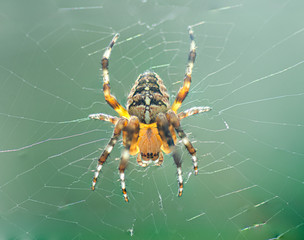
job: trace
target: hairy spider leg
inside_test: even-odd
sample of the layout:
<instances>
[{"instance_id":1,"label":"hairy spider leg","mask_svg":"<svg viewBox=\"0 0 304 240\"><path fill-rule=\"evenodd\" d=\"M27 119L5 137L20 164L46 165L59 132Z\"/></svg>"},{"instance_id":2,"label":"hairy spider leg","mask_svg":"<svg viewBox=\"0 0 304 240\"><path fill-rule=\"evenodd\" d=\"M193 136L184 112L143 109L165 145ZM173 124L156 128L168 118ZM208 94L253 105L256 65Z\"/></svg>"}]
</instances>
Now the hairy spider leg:
<instances>
[{"instance_id":1,"label":"hairy spider leg","mask_svg":"<svg viewBox=\"0 0 304 240\"><path fill-rule=\"evenodd\" d=\"M167 143L172 153L173 158L177 168L178 181L179 185L178 196L181 196L183 192L183 182L181 166L181 158L175 147L173 138L169 129L169 125L170 125L166 116L164 113L159 113L156 118L157 126L159 133L163 143Z\"/></svg>"},{"instance_id":2,"label":"hairy spider leg","mask_svg":"<svg viewBox=\"0 0 304 240\"><path fill-rule=\"evenodd\" d=\"M206 106L204 107L193 107L182 112L181 112L177 115L179 119L180 120L181 120L189 116L190 116L201 113L211 111L209 110L213 110L210 107Z\"/></svg>"},{"instance_id":3,"label":"hairy spider leg","mask_svg":"<svg viewBox=\"0 0 304 240\"><path fill-rule=\"evenodd\" d=\"M193 166L195 175L199 174L198 173L198 165L197 161L196 152L195 148L193 146L185 133L182 129L180 125L180 121L179 120L178 115L171 110L170 109L167 113L167 118L169 122L174 128L178 135L181 139L186 148L191 155L192 157Z\"/></svg>"},{"instance_id":4,"label":"hairy spider leg","mask_svg":"<svg viewBox=\"0 0 304 240\"><path fill-rule=\"evenodd\" d=\"M91 187L94 192L95 188L95 187L98 177L103 165L111 152L117 141L123 129L127 124L127 119L122 118L120 119L119 119L115 126L112 137L102 153L98 161L97 168L94 175L92 183L92 187Z\"/></svg>"},{"instance_id":5,"label":"hairy spider leg","mask_svg":"<svg viewBox=\"0 0 304 240\"><path fill-rule=\"evenodd\" d=\"M119 118L117 117L106 114L101 113L98 113L94 114L90 114L89 117L90 119L101 120L110 122L115 125L118 122Z\"/></svg>"},{"instance_id":6,"label":"hairy spider leg","mask_svg":"<svg viewBox=\"0 0 304 240\"><path fill-rule=\"evenodd\" d=\"M121 184L122 191L125 202L129 202L128 195L127 195L125 179L125 174L124 172L127 166L130 155L130 148L137 142L139 133L139 119L135 116L131 116L127 125L123 130L123 142L124 148L122 151L121 159L119 167L119 171Z\"/></svg>"},{"instance_id":7,"label":"hairy spider leg","mask_svg":"<svg viewBox=\"0 0 304 240\"><path fill-rule=\"evenodd\" d=\"M189 27L189 33L191 42L190 45L190 51L188 59L188 62L185 75L184 80L183 86L180 88L175 100L171 107L172 110L176 113L179 108L186 97L189 91L191 83L191 79L192 71L196 56L196 47L193 34L193 31L191 27Z\"/></svg>"},{"instance_id":8,"label":"hairy spider leg","mask_svg":"<svg viewBox=\"0 0 304 240\"><path fill-rule=\"evenodd\" d=\"M116 34L113 38L103 55L102 61L101 61L103 77L103 88L105 99L107 102L120 116L125 117L129 119L130 117L129 113L128 112L123 106L119 104L115 97L110 93L109 74L108 66L109 62L109 60L112 48L117 40L120 34Z\"/></svg>"}]
</instances>

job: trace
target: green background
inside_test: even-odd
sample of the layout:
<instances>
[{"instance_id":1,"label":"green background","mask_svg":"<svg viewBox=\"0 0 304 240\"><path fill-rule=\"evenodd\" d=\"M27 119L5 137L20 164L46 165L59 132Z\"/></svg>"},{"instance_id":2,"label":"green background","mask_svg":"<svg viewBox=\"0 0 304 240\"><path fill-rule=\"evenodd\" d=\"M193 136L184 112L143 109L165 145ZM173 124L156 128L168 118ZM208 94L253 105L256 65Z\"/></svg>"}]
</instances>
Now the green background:
<instances>
[{"instance_id":1,"label":"green background","mask_svg":"<svg viewBox=\"0 0 304 240\"><path fill-rule=\"evenodd\" d=\"M0 239L229 239L304 239L304 159L303 144L304 110L303 106L304 94L303 76L304 68L304 2L300 0L240 1L201 0L185 1L125 1L11 0L0 2L0 233ZM125 204L121 193L118 170L121 143L117 144L103 169L95 192L89 190L97 159L112 133L113 127L110 123L86 119L89 114L100 112L117 115L105 102L102 91L100 63L103 52L115 33L119 31L120 37L113 50L110 61L110 82L113 93L124 106L129 91L138 75L148 69L155 71L160 75L169 91L172 101L182 83L190 44L187 28L193 26L197 49L197 55L190 92L180 110L185 110L194 106L211 106L213 111L183 119L182 125L197 149L199 164L199 176L193 176L191 158L182 145L178 143L183 159L184 195L177 198L176 168L170 155L166 155L163 167L140 168L133 156L126 172L126 181L130 202Z\"/></svg>"}]
</instances>

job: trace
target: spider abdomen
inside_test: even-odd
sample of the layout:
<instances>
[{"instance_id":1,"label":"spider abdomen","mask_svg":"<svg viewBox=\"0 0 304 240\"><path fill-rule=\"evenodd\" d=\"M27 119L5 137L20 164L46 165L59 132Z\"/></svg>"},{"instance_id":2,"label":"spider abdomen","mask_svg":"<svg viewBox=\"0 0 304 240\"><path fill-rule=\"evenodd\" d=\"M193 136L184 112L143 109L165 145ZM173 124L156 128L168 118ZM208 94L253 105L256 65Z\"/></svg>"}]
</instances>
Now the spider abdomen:
<instances>
[{"instance_id":1,"label":"spider abdomen","mask_svg":"<svg viewBox=\"0 0 304 240\"><path fill-rule=\"evenodd\" d=\"M140 122L147 124L154 123L156 119L157 114L161 112L165 113L168 109L169 105L169 95L166 88L163 83L160 77L154 72L147 71L142 74L140 74L130 92L127 103L127 110L130 114L138 117Z\"/></svg>"}]
</instances>

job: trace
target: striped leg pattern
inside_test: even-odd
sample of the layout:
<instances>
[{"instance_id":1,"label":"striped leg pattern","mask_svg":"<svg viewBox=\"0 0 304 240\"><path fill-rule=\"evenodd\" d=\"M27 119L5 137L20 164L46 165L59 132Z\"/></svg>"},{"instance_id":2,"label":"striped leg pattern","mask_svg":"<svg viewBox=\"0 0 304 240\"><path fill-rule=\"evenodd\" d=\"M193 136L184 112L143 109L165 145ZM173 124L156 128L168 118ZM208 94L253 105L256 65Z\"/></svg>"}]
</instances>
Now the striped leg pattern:
<instances>
[{"instance_id":1,"label":"striped leg pattern","mask_svg":"<svg viewBox=\"0 0 304 240\"><path fill-rule=\"evenodd\" d=\"M184 81L183 85L180 89L173 104L172 105L171 109L176 113L179 108L186 97L189 91L191 82L192 71L196 56L196 47L193 34L193 31L191 27L189 27L189 33L191 42L190 45L190 51L188 59L188 62L184 79Z\"/></svg>"},{"instance_id":2,"label":"striped leg pattern","mask_svg":"<svg viewBox=\"0 0 304 240\"><path fill-rule=\"evenodd\" d=\"M180 156L176 149L172 135L169 129L170 124L165 114L163 113L159 113L156 119L158 131L162 141L167 143L172 153L173 158L177 168L178 181L179 185L178 196L181 196L183 192L183 182L181 166L182 161Z\"/></svg>"},{"instance_id":3,"label":"striped leg pattern","mask_svg":"<svg viewBox=\"0 0 304 240\"><path fill-rule=\"evenodd\" d=\"M116 143L121 133L121 132L126 125L127 124L127 120L122 118L120 119L119 119L115 126L114 131L112 137L107 145L104 150L98 161L97 168L94 175L91 188L94 192L97 180L103 165L107 159L112 150Z\"/></svg>"},{"instance_id":4,"label":"striped leg pattern","mask_svg":"<svg viewBox=\"0 0 304 240\"><path fill-rule=\"evenodd\" d=\"M101 120L110 122L115 125L118 122L119 118L117 117L106 114L101 113L98 113L94 114L90 114L89 117L90 119Z\"/></svg>"},{"instance_id":5,"label":"striped leg pattern","mask_svg":"<svg viewBox=\"0 0 304 240\"><path fill-rule=\"evenodd\" d=\"M138 138L139 126L139 120L136 116L132 116L129 121L128 125L124 128L123 133L123 140L124 148L122 152L121 159L119 167L119 172L121 184L122 191L125 202L129 202L128 195L127 195L125 179L125 174L124 172L127 166L130 155L130 149L133 144L137 142Z\"/></svg>"},{"instance_id":6,"label":"striped leg pattern","mask_svg":"<svg viewBox=\"0 0 304 240\"><path fill-rule=\"evenodd\" d=\"M130 202L129 201L127 194L125 180L125 174L124 172L126 168L129 158L130 154L129 152L129 148L127 147L124 148L126 149L123 149L121 157L121 161L119 167L119 172L121 184L122 191L124 199L126 202Z\"/></svg>"},{"instance_id":7,"label":"striped leg pattern","mask_svg":"<svg viewBox=\"0 0 304 240\"><path fill-rule=\"evenodd\" d=\"M113 38L108 47L103 55L102 62L101 60L103 79L103 88L105 99L110 106L121 116L128 118L130 117L129 113L127 111L123 106L119 104L115 97L110 93L110 87L109 80L110 82L109 76L109 72L108 67L111 51L120 34L116 34Z\"/></svg>"},{"instance_id":8,"label":"striped leg pattern","mask_svg":"<svg viewBox=\"0 0 304 240\"><path fill-rule=\"evenodd\" d=\"M211 109L212 111L211 107L206 106L204 107L193 107L182 112L178 114L179 121L180 120L181 120L189 116L190 116L201 113L210 111Z\"/></svg>"},{"instance_id":9,"label":"striped leg pattern","mask_svg":"<svg viewBox=\"0 0 304 240\"><path fill-rule=\"evenodd\" d=\"M167 117L169 122L175 129L178 135L181 139L186 148L191 155L192 157L192 159L194 170L195 175L199 174L198 173L198 166L196 154L196 151L188 138L185 133L182 129L180 125L179 117L171 110L170 109L167 113Z\"/></svg>"}]
</instances>

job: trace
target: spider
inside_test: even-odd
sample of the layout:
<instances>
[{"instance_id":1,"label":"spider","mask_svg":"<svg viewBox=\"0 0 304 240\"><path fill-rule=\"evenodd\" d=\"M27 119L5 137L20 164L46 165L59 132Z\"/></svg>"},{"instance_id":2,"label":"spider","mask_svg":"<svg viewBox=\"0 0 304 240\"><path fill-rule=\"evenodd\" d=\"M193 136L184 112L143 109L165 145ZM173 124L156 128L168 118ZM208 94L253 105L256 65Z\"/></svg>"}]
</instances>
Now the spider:
<instances>
[{"instance_id":1,"label":"spider","mask_svg":"<svg viewBox=\"0 0 304 240\"><path fill-rule=\"evenodd\" d=\"M169 95L165 86L161 78L155 72L147 71L139 75L128 96L126 108L119 104L115 97L110 92L108 65L111 51L120 34L115 35L103 55L101 63L102 67L103 83L103 90L106 101L121 117L111 116L103 113L91 114L88 118L101 120L110 122L115 125L113 133L111 138L101 155L99 159L92 183L92 190L95 190L95 186L99 175L102 168L118 139L122 132L124 147L121 154L121 158L119 166L119 173L124 201L129 201L126 189L125 178L125 171L130 155L137 155L137 163L144 168L153 162L155 165L160 166L164 160L163 152L167 154L171 153L177 169L178 182L179 186L178 192L178 196L181 196L183 192L183 182L181 166L182 162L180 156L176 150L177 134L192 157L195 176L198 172L198 166L197 162L196 151L186 135L180 125L180 120L189 116L200 113L210 111L211 107L194 107L177 114L177 111L186 97L189 91L192 71L196 55L196 47L193 34L193 30L189 26L190 44L190 51L185 75L183 85L180 89L171 107L169 103Z\"/></svg>"}]
</instances>

